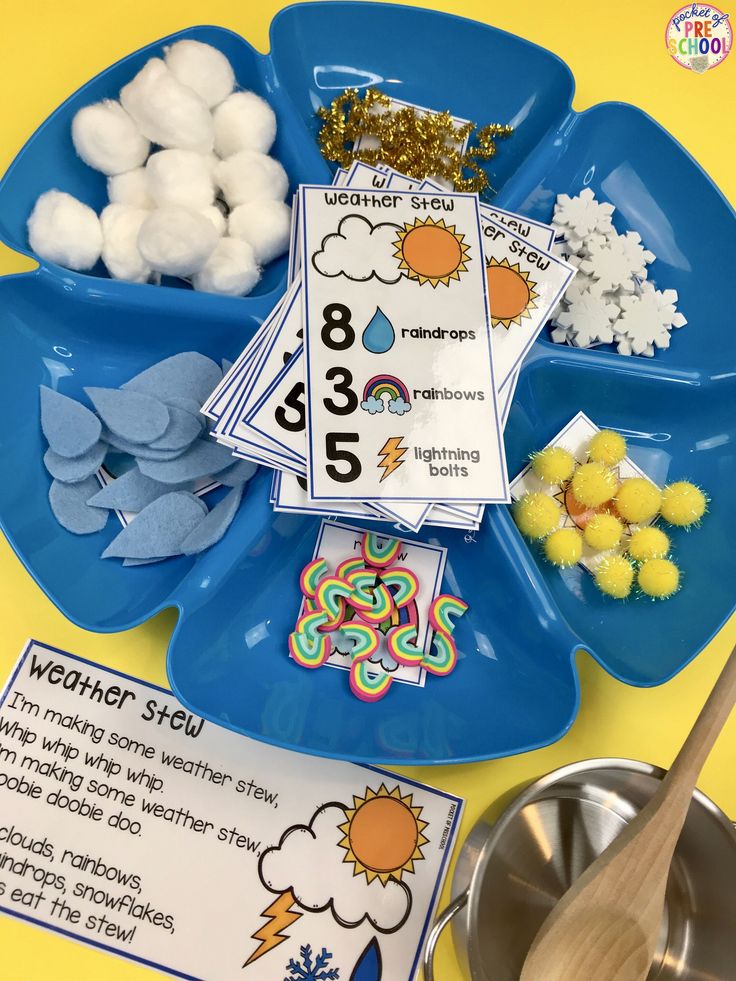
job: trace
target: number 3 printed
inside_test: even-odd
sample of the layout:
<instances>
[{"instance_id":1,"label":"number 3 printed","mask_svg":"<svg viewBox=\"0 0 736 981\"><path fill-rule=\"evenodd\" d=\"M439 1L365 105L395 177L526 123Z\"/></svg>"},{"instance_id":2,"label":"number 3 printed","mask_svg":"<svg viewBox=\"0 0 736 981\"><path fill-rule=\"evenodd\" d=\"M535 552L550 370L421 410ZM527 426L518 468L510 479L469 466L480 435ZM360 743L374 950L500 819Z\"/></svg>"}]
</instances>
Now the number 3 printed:
<instances>
[{"instance_id":1,"label":"number 3 printed","mask_svg":"<svg viewBox=\"0 0 736 981\"><path fill-rule=\"evenodd\" d=\"M353 381L353 377L350 371L344 367L334 366L327 371L325 377L327 381L333 381L337 378L341 378L339 382L334 385L334 392L345 397L344 403L338 404L331 398L324 398L323 402L326 408L333 414L342 416L351 414L358 406L358 398L356 394L350 387Z\"/></svg>"}]
</instances>

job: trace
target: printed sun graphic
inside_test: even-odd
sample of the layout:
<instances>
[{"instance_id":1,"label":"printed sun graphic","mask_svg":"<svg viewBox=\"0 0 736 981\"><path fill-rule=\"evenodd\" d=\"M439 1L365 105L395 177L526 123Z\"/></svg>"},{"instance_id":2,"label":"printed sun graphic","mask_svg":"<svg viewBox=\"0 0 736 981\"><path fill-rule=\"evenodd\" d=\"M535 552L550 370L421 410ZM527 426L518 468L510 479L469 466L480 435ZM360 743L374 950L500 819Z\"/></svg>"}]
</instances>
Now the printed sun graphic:
<instances>
[{"instance_id":1,"label":"printed sun graphic","mask_svg":"<svg viewBox=\"0 0 736 981\"><path fill-rule=\"evenodd\" d=\"M536 307L535 300L540 296L535 288L537 284L530 280L528 273L521 271L519 264L511 265L505 257L499 262L492 257L486 264L486 270L492 326L502 325L509 330L512 323L520 325L523 319L532 317L529 311Z\"/></svg>"},{"instance_id":2,"label":"printed sun graphic","mask_svg":"<svg viewBox=\"0 0 736 981\"><path fill-rule=\"evenodd\" d=\"M353 796L353 808L346 808L347 820L338 827L346 835L338 844L347 851L343 861L355 863L354 875L365 874L369 883L378 877L384 885L391 878L401 880L403 873L414 873L414 862L424 858L420 847L429 841L422 833L429 823L421 819L422 807L412 805L412 794L402 797L398 786L389 792L383 783L377 792L367 788L364 797Z\"/></svg>"},{"instance_id":3,"label":"printed sun graphic","mask_svg":"<svg viewBox=\"0 0 736 981\"><path fill-rule=\"evenodd\" d=\"M458 280L461 273L467 270L467 254L470 246L463 244L465 235L457 232L455 226L447 226L442 219L436 221L429 216L426 220L417 219L412 223L406 223L394 244L398 250L393 255L400 260L400 269L405 272L408 278L417 281L421 286L428 282L434 289L441 283L449 287L451 280Z\"/></svg>"}]
</instances>

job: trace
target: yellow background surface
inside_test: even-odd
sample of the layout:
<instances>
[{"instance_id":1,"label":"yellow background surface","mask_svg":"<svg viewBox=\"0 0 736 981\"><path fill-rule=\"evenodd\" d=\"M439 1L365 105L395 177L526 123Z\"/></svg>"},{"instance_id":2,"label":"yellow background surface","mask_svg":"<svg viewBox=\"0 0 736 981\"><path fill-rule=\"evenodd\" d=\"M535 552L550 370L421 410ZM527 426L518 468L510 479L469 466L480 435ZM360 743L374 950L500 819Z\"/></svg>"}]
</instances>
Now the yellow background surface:
<instances>
[{"instance_id":1,"label":"yellow background surface","mask_svg":"<svg viewBox=\"0 0 736 981\"><path fill-rule=\"evenodd\" d=\"M595 2L531 0L492 4L487 0L435 1L434 7L497 25L551 49L568 63L577 80L576 110L604 100L625 100L642 107L673 133L708 171L731 201L736 200L736 114L725 110L736 98L736 55L701 77L672 62L664 47L665 24L679 4L678 0L599 0ZM194 0L127 0L117 3L82 0L40 0L30 3L3 3L0 55L0 173L4 170L26 139L63 98L113 61L166 34L204 21L233 29L265 52L269 21L282 4L275 0L211 0L205 5ZM578 659L583 698L578 718L567 736L554 746L515 758L462 767L418 768L405 771L416 778L468 798L460 840L497 796L564 763L597 756L632 757L668 766L736 640L736 619L732 619L712 644L673 681L655 690L639 690L617 683L583 654ZM176 619L171 611L130 632L105 636L88 633L69 624L34 585L4 540L0 538L0 680L5 678L28 635L156 683L165 684L165 650ZM5 981L137 981L151 975L147 969L5 917L0 917L0 980ZM705 768L699 786L735 819L736 815L736 718L734 714ZM461 976L448 938L442 941L437 972L441 981L460 981ZM0 274L24 270L29 263L0 246ZM448 882L442 904L451 897Z\"/></svg>"}]
</instances>

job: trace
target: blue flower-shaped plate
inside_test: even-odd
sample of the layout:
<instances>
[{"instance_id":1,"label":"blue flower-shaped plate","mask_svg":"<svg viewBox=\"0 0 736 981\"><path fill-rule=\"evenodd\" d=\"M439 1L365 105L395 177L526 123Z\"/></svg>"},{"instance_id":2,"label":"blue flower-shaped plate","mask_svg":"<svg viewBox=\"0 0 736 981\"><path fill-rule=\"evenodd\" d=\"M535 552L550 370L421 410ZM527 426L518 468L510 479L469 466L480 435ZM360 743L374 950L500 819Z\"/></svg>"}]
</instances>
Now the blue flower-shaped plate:
<instances>
[{"instance_id":1,"label":"blue flower-shaped plate","mask_svg":"<svg viewBox=\"0 0 736 981\"><path fill-rule=\"evenodd\" d=\"M515 134L502 144L488 171L500 205L549 221L557 193L577 194L585 185L615 206L618 229L634 228L657 257L650 274L659 286L676 289L689 323L654 360L559 347L541 338L525 364L505 434L510 474L581 409L596 423L625 431L636 463L659 480L689 478L706 488L714 503L700 530L673 535L685 585L668 603L609 601L579 568L562 574L540 562L520 538L506 507L490 507L478 534L427 528L425 535L449 547L446 588L468 600L471 609L455 632L463 658L449 679L429 678L423 690L397 684L379 704L363 704L351 695L343 671L304 671L287 658L286 639L299 608L298 572L312 554L319 520L273 512L268 500L270 471L259 471L226 538L203 555L132 569L98 557L116 531L114 520L99 534L79 538L60 529L49 510L38 409L40 382L79 398L85 385L119 385L144 367L177 351L198 350L216 359L235 357L285 289L285 260L273 263L253 296L237 299L110 281L101 267L83 276L42 261L36 272L0 279L0 319L5 352L0 364L3 416L0 521L15 551L49 598L74 622L93 631L122 631L173 605L180 615L168 652L169 681L181 701L207 719L268 742L315 754L374 762L450 763L508 755L553 742L572 724L579 700L573 652L584 647L614 676L632 685L657 685L674 675L706 644L735 607L736 552L728 502L736 481L736 334L730 324L736 229L732 210L708 177L674 140L639 109L620 103L601 104L579 114L571 110L574 81L568 68L550 52L494 28L443 14L381 4L312 3L287 8L272 22L270 55L260 55L241 37L214 27L196 28L177 34L212 43L231 59L240 85L265 95L277 113L280 133L274 149L293 182L329 182L332 174L317 149L315 111L348 86L376 85L392 96L475 120L509 122ZM11 247L28 255L25 222L39 193L53 186L71 192L98 210L105 204L105 180L74 156L70 121L80 106L113 96L165 42L159 41L104 71L66 101L29 140L0 184L0 236Z\"/></svg>"}]
</instances>

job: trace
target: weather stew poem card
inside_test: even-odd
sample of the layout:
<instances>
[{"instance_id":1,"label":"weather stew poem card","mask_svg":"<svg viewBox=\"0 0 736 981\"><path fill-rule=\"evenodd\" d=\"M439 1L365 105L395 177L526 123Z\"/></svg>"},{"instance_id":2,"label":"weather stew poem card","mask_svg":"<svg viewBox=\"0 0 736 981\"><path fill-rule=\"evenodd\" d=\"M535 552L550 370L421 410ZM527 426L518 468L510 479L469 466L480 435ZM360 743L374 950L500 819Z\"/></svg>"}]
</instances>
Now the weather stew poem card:
<instances>
[{"instance_id":1,"label":"weather stew poem card","mask_svg":"<svg viewBox=\"0 0 736 981\"><path fill-rule=\"evenodd\" d=\"M476 195L345 189L302 186L300 204L303 228L304 284L303 295L306 357L310 496L314 499L499 502L508 500L508 485L496 402L484 260Z\"/></svg>"},{"instance_id":2,"label":"weather stew poem card","mask_svg":"<svg viewBox=\"0 0 736 981\"><path fill-rule=\"evenodd\" d=\"M28 643L0 699L0 911L183 978L207 981L410 981L415 975L460 821L461 800L375 768L303 756L255 742L190 714L167 691L33 641Z\"/></svg>"}]
</instances>

